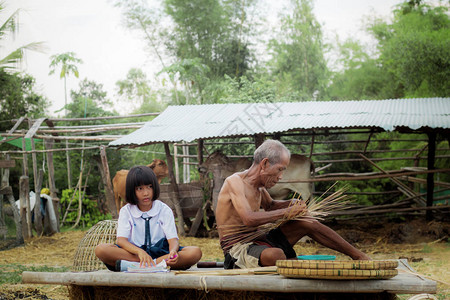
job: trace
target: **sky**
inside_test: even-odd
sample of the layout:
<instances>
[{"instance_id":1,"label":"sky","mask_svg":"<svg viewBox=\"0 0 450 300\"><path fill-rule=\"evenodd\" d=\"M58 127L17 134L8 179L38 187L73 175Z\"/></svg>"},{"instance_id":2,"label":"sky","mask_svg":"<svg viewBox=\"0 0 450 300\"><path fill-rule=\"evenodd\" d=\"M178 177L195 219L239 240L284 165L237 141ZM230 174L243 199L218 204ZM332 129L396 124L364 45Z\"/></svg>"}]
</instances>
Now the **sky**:
<instances>
[{"instance_id":1,"label":"sky","mask_svg":"<svg viewBox=\"0 0 450 300\"><path fill-rule=\"evenodd\" d=\"M54 112L64 107L64 82L59 77L59 72L49 76L50 56L73 51L79 59L83 59L83 64L77 65L80 75L79 79L73 76L67 77L67 90L78 90L79 81L85 78L101 84L115 104L115 108L123 115L129 113L123 103L117 100L115 83L126 78L128 70L138 67L148 74L148 78L152 78L162 67L146 50L146 45L137 32L133 32L125 28L120 10L112 5L109 0L3 0L6 10L0 16L0 23L4 22L6 17L19 8L19 31L14 38L9 37L1 42L0 57L4 57L8 53L21 46L33 42L45 42L45 52L41 53L28 51L20 67L24 71L36 78L37 91L46 96L52 103L48 112L51 117L62 114ZM368 43L370 39L362 30L362 23L370 14L389 19L394 6L402 2L401 0L314 0L314 12L326 38L332 39L335 33L341 38L354 37ZM259 0L262 10L268 12L267 18L272 25L276 24L279 20L278 12L288 4L288 0Z\"/></svg>"}]
</instances>

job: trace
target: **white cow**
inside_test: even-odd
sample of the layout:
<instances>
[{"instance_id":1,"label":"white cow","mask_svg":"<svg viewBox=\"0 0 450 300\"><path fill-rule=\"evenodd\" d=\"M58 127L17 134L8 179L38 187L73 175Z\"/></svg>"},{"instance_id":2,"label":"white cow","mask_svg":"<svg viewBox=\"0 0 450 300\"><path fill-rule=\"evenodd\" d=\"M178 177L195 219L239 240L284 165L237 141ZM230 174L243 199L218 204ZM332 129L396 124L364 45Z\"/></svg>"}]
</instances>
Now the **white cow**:
<instances>
[{"instance_id":1,"label":"white cow","mask_svg":"<svg viewBox=\"0 0 450 300\"><path fill-rule=\"evenodd\" d=\"M300 193L302 200L308 200L312 195L314 184L310 182L284 183L282 181L299 180L303 180L310 179L314 170L313 162L307 156L292 153L289 165L283 175L281 182L277 183L275 186L268 190L273 199L279 200L287 198L291 192L295 192ZM199 172L205 175L210 172L213 174L214 186L213 203L216 203L219 189L216 185L222 186L225 179L226 178L236 172L244 170L250 167L252 163L249 159L241 158L237 160L230 159L218 150L208 157L206 161L199 166Z\"/></svg>"}]
</instances>

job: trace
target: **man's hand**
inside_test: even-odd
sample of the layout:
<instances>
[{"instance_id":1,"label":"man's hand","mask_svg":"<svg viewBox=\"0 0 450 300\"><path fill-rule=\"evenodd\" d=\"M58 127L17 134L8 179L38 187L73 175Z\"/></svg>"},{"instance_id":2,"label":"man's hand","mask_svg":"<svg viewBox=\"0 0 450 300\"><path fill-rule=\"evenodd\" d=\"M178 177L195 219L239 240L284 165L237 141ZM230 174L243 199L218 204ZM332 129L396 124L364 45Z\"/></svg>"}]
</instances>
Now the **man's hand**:
<instances>
[{"instance_id":1,"label":"man's hand","mask_svg":"<svg viewBox=\"0 0 450 300\"><path fill-rule=\"evenodd\" d=\"M156 266L155 262L152 258L145 250L141 249L140 249L137 254L139 258L140 262L140 267L149 267Z\"/></svg>"},{"instance_id":2,"label":"man's hand","mask_svg":"<svg viewBox=\"0 0 450 300\"><path fill-rule=\"evenodd\" d=\"M306 204L303 200L292 200L297 202L294 203L289 207L286 209L288 210L286 214L291 217L294 217L300 215L307 215L308 212Z\"/></svg>"}]
</instances>

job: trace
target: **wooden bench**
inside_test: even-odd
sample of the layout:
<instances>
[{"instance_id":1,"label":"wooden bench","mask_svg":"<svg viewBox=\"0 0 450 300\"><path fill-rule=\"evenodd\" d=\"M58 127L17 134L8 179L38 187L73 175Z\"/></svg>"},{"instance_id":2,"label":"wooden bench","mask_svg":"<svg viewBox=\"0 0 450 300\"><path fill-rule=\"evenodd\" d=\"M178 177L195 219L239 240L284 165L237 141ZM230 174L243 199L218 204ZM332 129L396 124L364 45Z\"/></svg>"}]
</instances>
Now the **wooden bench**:
<instances>
[{"instance_id":1,"label":"wooden bench","mask_svg":"<svg viewBox=\"0 0 450 300\"><path fill-rule=\"evenodd\" d=\"M165 289L175 289L194 290L201 290L205 293L216 290L221 291L238 291L267 293L269 299L275 293L314 294L321 294L320 299L342 299L351 294L351 299L359 299L358 294L363 299L392 299L392 294L420 294L425 293L434 294L437 290L437 285L435 281L416 275L408 264L406 260L399 260L399 274L393 278L385 280L326 280L304 279L291 279L278 275L246 275L210 276L203 273L199 275L192 274L186 275L175 275L175 272L163 273L136 273L114 272L105 270L90 272L66 272L62 273L36 272L22 272L22 282L28 284L44 284L67 285L83 290L84 295L91 293L100 293L100 286L109 291L117 287ZM198 269L194 266L191 270L205 271L214 269ZM89 295L92 299L96 295Z\"/></svg>"}]
</instances>

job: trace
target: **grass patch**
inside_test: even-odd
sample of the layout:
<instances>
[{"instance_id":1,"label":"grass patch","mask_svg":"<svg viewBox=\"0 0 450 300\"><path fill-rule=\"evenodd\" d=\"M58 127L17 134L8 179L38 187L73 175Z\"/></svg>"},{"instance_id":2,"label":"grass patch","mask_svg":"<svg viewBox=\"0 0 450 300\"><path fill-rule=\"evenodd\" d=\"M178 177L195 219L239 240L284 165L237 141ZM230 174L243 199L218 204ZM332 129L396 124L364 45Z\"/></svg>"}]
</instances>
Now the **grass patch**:
<instances>
[{"instance_id":1,"label":"grass patch","mask_svg":"<svg viewBox=\"0 0 450 300\"><path fill-rule=\"evenodd\" d=\"M19 264L0 264L0 285L6 283L12 284L16 284L21 282L21 276L22 272L26 271L41 272L64 272L69 271L69 267L59 267L37 266L27 266Z\"/></svg>"},{"instance_id":2,"label":"grass patch","mask_svg":"<svg viewBox=\"0 0 450 300\"><path fill-rule=\"evenodd\" d=\"M427 244L425 244L422 249L421 252L424 253L432 253L433 251L433 250L431 246Z\"/></svg>"}]
</instances>

